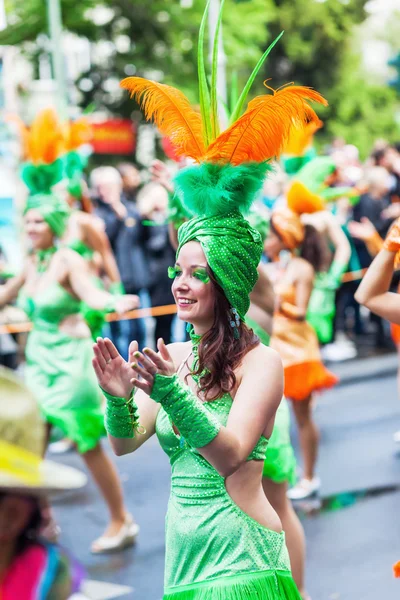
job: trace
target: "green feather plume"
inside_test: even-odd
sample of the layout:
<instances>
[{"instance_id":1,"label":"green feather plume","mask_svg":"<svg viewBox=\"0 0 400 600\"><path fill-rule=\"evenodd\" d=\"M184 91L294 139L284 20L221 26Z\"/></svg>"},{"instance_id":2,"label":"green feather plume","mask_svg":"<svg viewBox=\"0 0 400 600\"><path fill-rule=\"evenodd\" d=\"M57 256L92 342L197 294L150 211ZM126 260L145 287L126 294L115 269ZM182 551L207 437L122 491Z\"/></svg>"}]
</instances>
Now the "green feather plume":
<instances>
[{"instance_id":1,"label":"green feather plume","mask_svg":"<svg viewBox=\"0 0 400 600\"><path fill-rule=\"evenodd\" d=\"M273 168L266 162L259 163L246 163L236 166L228 164L203 163L199 166L188 167L179 172L175 178L176 194L187 212L192 216L203 216L208 217L236 212L246 214L255 198L262 187L266 174Z\"/></svg>"}]
</instances>

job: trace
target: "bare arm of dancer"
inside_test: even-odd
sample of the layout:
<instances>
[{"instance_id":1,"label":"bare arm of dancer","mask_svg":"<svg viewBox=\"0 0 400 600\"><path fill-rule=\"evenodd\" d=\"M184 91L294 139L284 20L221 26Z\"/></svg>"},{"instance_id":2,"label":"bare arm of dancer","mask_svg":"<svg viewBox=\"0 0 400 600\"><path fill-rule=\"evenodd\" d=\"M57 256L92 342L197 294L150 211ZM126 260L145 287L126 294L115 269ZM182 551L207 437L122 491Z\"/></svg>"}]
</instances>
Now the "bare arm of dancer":
<instances>
[{"instance_id":1,"label":"bare arm of dancer","mask_svg":"<svg viewBox=\"0 0 400 600\"><path fill-rule=\"evenodd\" d=\"M217 434L211 442L198 449L199 453L210 462L223 477L227 477L239 469L256 445L261 435L265 433L268 426L272 429L274 417L283 393L283 367L279 355L273 350L263 345L259 345L248 353L243 359L238 376L240 382L237 389L226 427L221 426ZM138 360L143 366L135 369L137 374L141 375L143 379L133 379L134 385L151 395L155 373L167 376L174 375L174 362L166 346L160 338L158 342L159 354L149 349L145 349L145 354L141 354ZM201 405L194 393L189 391L190 395Z\"/></svg>"},{"instance_id":2,"label":"bare arm of dancer","mask_svg":"<svg viewBox=\"0 0 400 600\"><path fill-rule=\"evenodd\" d=\"M133 387L131 380L135 373L131 367L132 362L137 361L134 355L138 350L138 345L136 341L131 342L129 349L129 358L127 363L118 352L114 344L107 338L98 338L93 348L95 356L92 362L100 387L111 395L127 399L130 397ZM134 400L138 408L140 425L147 431L143 434L137 434L132 438L118 438L108 435L114 453L119 456L133 452L152 436L155 432L155 424L160 405L154 402L143 390L136 388ZM174 366L175 372L180 361L180 353L176 350L187 344L173 344L168 346L171 354L177 358Z\"/></svg>"},{"instance_id":3,"label":"bare arm of dancer","mask_svg":"<svg viewBox=\"0 0 400 600\"><path fill-rule=\"evenodd\" d=\"M275 304L275 296L272 284L266 272L264 267L260 264L257 269L258 275L258 279L250 295L251 302L255 304L271 316L273 315Z\"/></svg>"},{"instance_id":4,"label":"bare arm of dancer","mask_svg":"<svg viewBox=\"0 0 400 600\"><path fill-rule=\"evenodd\" d=\"M112 283L116 282L120 282L120 276L116 261L114 256L107 236L104 230L98 227L91 216L90 219L86 219L84 225L84 232L88 245L95 251L99 253L102 258L103 266L104 271Z\"/></svg>"},{"instance_id":5,"label":"bare arm of dancer","mask_svg":"<svg viewBox=\"0 0 400 600\"><path fill-rule=\"evenodd\" d=\"M294 281L296 297L295 298L296 303L292 304L286 301L279 303L278 310L286 316L296 320L303 320L306 318L307 310L313 287L314 277L314 270L308 262L301 258L295 258L292 262L292 269L295 277Z\"/></svg>"},{"instance_id":6,"label":"bare arm of dancer","mask_svg":"<svg viewBox=\"0 0 400 600\"><path fill-rule=\"evenodd\" d=\"M388 291L392 280L396 251L381 250L375 258L364 276L354 298L360 303L364 305L374 313L396 324L400 324L400 295L396 293L392 293Z\"/></svg>"},{"instance_id":7,"label":"bare arm of dancer","mask_svg":"<svg viewBox=\"0 0 400 600\"><path fill-rule=\"evenodd\" d=\"M376 229L372 223L367 217L363 217L360 222L353 221L349 222L348 227L349 231L353 238L356 238L364 241L371 256L375 257L382 248L384 242Z\"/></svg>"},{"instance_id":8,"label":"bare arm of dancer","mask_svg":"<svg viewBox=\"0 0 400 600\"><path fill-rule=\"evenodd\" d=\"M12 301L16 296L24 283L25 279L25 273L22 273L8 280L5 284L0 286L0 307Z\"/></svg>"},{"instance_id":9,"label":"bare arm of dancer","mask_svg":"<svg viewBox=\"0 0 400 600\"><path fill-rule=\"evenodd\" d=\"M326 212L326 220L328 237L335 249L333 260L341 265L347 265L349 261L351 253L351 249L350 244L335 216L329 212Z\"/></svg>"},{"instance_id":10,"label":"bare arm of dancer","mask_svg":"<svg viewBox=\"0 0 400 600\"><path fill-rule=\"evenodd\" d=\"M139 306L139 300L138 296L132 295L126 295L117 297L105 291L98 289L92 282L91 275L87 264L85 260L75 252L66 248L58 251L60 254L60 265L66 269L65 277L68 281L75 295L93 309L98 310L102 310L112 308L118 313L126 312Z\"/></svg>"}]
</instances>

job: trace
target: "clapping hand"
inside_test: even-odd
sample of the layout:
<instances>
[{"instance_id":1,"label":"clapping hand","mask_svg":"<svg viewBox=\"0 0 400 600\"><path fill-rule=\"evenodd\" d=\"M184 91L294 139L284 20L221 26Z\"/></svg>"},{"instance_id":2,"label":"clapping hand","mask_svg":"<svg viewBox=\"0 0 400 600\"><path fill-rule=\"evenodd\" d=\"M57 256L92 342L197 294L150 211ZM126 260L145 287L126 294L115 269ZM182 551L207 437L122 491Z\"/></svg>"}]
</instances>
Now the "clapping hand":
<instances>
[{"instance_id":1,"label":"clapping hand","mask_svg":"<svg viewBox=\"0 0 400 600\"><path fill-rule=\"evenodd\" d=\"M145 348L142 353L135 351L133 355L134 359L131 365L137 376L130 380L131 385L141 389L148 395L151 394L154 382L154 378L156 374L167 376L173 375L176 371L174 363L163 340L160 338L157 343L158 354L149 348ZM142 377L139 380L138 376Z\"/></svg>"},{"instance_id":2,"label":"clapping hand","mask_svg":"<svg viewBox=\"0 0 400 600\"><path fill-rule=\"evenodd\" d=\"M131 362L135 360L134 356L138 349L138 343L134 340L129 347L129 361L127 362L123 359L110 339L98 337L93 347L95 356L92 361L94 369L98 382L102 389L111 395L129 399L133 386L131 381L132 375Z\"/></svg>"}]
</instances>

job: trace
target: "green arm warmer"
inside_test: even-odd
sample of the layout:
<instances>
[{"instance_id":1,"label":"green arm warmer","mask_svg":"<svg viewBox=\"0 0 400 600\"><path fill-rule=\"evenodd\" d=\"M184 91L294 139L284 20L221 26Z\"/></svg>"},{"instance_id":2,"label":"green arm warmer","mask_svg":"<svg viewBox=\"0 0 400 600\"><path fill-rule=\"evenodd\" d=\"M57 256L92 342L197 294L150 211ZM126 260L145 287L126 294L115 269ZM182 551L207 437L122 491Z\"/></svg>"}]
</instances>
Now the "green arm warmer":
<instances>
[{"instance_id":1,"label":"green arm warmer","mask_svg":"<svg viewBox=\"0 0 400 600\"><path fill-rule=\"evenodd\" d=\"M336 288L340 287L342 280L344 272L345 273L347 268L347 264L344 264L334 260L331 265L330 269L329 270L329 276L331 280L335 285L336 283Z\"/></svg>"},{"instance_id":2,"label":"green arm warmer","mask_svg":"<svg viewBox=\"0 0 400 600\"><path fill-rule=\"evenodd\" d=\"M168 376L156 374L154 381L153 389L150 397L157 402L161 404L164 409L178 429L182 437L186 440L188 444L194 448L200 448L210 443L217 435L220 429L221 425L217 419L208 411L204 405L184 383L179 379L178 375Z\"/></svg>"},{"instance_id":3,"label":"green arm warmer","mask_svg":"<svg viewBox=\"0 0 400 600\"><path fill-rule=\"evenodd\" d=\"M114 282L110 284L109 288L109 292L114 295L124 295L125 293L124 287L121 281L117 281L119 282Z\"/></svg>"},{"instance_id":4,"label":"green arm warmer","mask_svg":"<svg viewBox=\"0 0 400 600\"><path fill-rule=\"evenodd\" d=\"M135 432L141 434L145 434L145 429L139 425L139 419L138 408L134 400L134 391L133 389L129 400L122 398L113 396L109 394L101 388L102 392L107 399L104 421L105 428L108 434L116 438L134 438Z\"/></svg>"}]
</instances>

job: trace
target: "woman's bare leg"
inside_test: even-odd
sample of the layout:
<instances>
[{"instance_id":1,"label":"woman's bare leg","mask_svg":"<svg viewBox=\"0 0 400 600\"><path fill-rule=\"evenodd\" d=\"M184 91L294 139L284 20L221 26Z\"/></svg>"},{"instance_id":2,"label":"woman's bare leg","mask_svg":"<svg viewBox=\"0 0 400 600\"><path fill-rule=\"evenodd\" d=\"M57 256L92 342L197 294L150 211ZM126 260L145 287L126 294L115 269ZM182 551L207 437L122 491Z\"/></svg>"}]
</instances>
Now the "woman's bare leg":
<instances>
[{"instance_id":1,"label":"woman's bare leg","mask_svg":"<svg viewBox=\"0 0 400 600\"><path fill-rule=\"evenodd\" d=\"M305 540L304 531L300 521L292 506L291 502L287 497L287 483L278 484L264 477L262 481L265 494L281 520L286 539L287 546L290 558L293 578L303 598L307 598L304 587L305 551Z\"/></svg>"},{"instance_id":2,"label":"woman's bare leg","mask_svg":"<svg viewBox=\"0 0 400 600\"><path fill-rule=\"evenodd\" d=\"M100 442L96 447L82 455L82 456L98 487L106 503L110 513L111 520L109 525L104 534L104 537L112 537L117 534L125 522L127 514L124 504L122 488L119 477L114 465L103 449Z\"/></svg>"},{"instance_id":3,"label":"woman's bare leg","mask_svg":"<svg viewBox=\"0 0 400 600\"><path fill-rule=\"evenodd\" d=\"M305 400L292 402L294 412L298 428L300 444L303 458L304 470L304 478L309 480L313 479L315 472L315 467L317 459L319 442L319 431L313 419L312 408L312 396L311 396Z\"/></svg>"}]
</instances>

